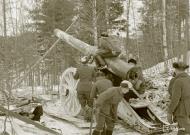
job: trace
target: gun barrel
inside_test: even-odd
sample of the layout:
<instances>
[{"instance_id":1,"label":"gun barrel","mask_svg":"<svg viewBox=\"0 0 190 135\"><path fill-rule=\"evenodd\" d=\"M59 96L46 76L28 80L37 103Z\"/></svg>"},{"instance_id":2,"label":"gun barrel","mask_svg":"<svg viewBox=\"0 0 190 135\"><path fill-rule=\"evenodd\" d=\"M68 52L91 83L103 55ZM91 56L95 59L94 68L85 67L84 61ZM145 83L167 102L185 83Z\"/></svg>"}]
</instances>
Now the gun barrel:
<instances>
[{"instance_id":1,"label":"gun barrel","mask_svg":"<svg viewBox=\"0 0 190 135\"><path fill-rule=\"evenodd\" d=\"M63 40L74 48L76 49L85 55L95 55L97 51L97 47L95 46L90 45L70 35L58 29L55 29L54 32L57 37ZM125 78L128 71L132 68L129 64L122 60L116 57L114 58L105 58L105 60L108 66L108 69L112 72L118 76L122 78Z\"/></svg>"},{"instance_id":2,"label":"gun barrel","mask_svg":"<svg viewBox=\"0 0 190 135\"><path fill-rule=\"evenodd\" d=\"M65 32L62 31L58 29L55 29L54 32L56 36L64 41L70 45L74 48L81 52L82 53L86 55L93 54L95 54L97 50L97 47L90 45L70 35Z\"/></svg>"}]
</instances>

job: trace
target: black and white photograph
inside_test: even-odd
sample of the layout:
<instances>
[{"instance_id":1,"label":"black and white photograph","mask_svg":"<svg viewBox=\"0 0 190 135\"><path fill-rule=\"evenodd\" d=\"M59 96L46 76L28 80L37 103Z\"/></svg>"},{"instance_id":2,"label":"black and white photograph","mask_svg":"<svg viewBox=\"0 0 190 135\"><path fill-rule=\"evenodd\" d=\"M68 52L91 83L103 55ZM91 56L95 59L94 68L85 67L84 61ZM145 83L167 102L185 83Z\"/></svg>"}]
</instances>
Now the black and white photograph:
<instances>
[{"instance_id":1,"label":"black and white photograph","mask_svg":"<svg viewBox=\"0 0 190 135\"><path fill-rule=\"evenodd\" d=\"M190 0L0 0L0 135L190 135L190 24Z\"/></svg>"}]
</instances>

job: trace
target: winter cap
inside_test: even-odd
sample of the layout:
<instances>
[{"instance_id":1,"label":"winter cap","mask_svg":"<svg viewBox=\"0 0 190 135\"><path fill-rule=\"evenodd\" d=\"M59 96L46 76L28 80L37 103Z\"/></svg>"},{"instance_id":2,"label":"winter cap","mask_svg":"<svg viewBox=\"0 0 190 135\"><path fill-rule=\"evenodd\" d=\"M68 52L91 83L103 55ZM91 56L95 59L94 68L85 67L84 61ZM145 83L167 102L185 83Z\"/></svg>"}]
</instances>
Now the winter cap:
<instances>
[{"instance_id":1,"label":"winter cap","mask_svg":"<svg viewBox=\"0 0 190 135\"><path fill-rule=\"evenodd\" d=\"M85 56L81 58L81 62L83 63L87 63L87 56Z\"/></svg>"},{"instance_id":2,"label":"winter cap","mask_svg":"<svg viewBox=\"0 0 190 135\"><path fill-rule=\"evenodd\" d=\"M131 59L128 60L128 63L132 63L136 65L137 63L137 61L136 60L131 58Z\"/></svg>"},{"instance_id":3,"label":"winter cap","mask_svg":"<svg viewBox=\"0 0 190 135\"><path fill-rule=\"evenodd\" d=\"M101 35L101 37L108 37L108 33L106 32L102 32Z\"/></svg>"},{"instance_id":4,"label":"winter cap","mask_svg":"<svg viewBox=\"0 0 190 135\"><path fill-rule=\"evenodd\" d=\"M120 84L120 86L124 88L129 88L130 90L133 86L132 83L126 80L123 80Z\"/></svg>"},{"instance_id":5,"label":"winter cap","mask_svg":"<svg viewBox=\"0 0 190 135\"><path fill-rule=\"evenodd\" d=\"M183 62L174 62L173 64L173 68L181 70L185 70L185 69L189 68L189 65L188 65Z\"/></svg>"}]
</instances>

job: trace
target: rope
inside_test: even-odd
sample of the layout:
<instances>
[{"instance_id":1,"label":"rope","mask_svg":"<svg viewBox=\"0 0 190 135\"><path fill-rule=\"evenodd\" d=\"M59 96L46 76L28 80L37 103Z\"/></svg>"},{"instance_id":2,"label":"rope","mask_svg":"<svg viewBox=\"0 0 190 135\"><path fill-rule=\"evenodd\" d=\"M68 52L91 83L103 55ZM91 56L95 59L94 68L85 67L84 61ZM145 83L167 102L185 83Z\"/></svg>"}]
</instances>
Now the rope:
<instances>
[{"instance_id":1,"label":"rope","mask_svg":"<svg viewBox=\"0 0 190 135\"><path fill-rule=\"evenodd\" d=\"M22 79L19 80L13 87L13 89L17 87L19 85L21 84L19 83L23 83L22 82L34 68L46 57L57 44L60 40L60 39L61 38L57 39L49 49L41 58L37 60L33 66L31 66L31 67L25 74ZM67 32L76 21L77 21L78 17L77 15L77 17L66 30L65 32Z\"/></svg>"}]
</instances>

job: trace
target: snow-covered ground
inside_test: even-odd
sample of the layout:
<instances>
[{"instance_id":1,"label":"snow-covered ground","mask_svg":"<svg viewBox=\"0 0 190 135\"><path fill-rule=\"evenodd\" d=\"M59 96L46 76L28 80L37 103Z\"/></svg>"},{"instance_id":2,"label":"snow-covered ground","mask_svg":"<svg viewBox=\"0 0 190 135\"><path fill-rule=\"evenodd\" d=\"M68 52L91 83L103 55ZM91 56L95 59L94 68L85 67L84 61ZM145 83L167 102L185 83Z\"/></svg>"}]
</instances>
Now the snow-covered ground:
<instances>
[{"instance_id":1,"label":"snow-covered ground","mask_svg":"<svg viewBox=\"0 0 190 135\"><path fill-rule=\"evenodd\" d=\"M159 75L150 76L146 76L146 79L152 81L150 82L153 87L153 88L147 91L146 90L147 98L147 99L151 100L153 104L157 106L158 107L156 110L159 115L165 119L166 114L165 111L166 111L165 100L167 97L167 88L169 81L172 78L167 74L157 74ZM74 125L75 124L70 123L67 121L65 121L53 118L47 115L44 115L42 118L41 122L45 124L47 127L52 128L60 132L64 133L64 135L86 135L89 133L89 129L87 128L79 128ZM129 127L124 127L121 125L116 125L114 132L114 135L142 135ZM44 97L42 98L47 100L45 101L51 101L53 98L55 101L55 97L50 96L46 95L42 95L44 94L43 89L42 87L35 87L37 88L35 93L39 96L37 97ZM30 88L28 88L24 87L26 88L16 90L18 95L19 95L19 91L21 93L24 93L24 95L31 96ZM176 132L172 132L171 135L176 135ZM32 134L30 130L28 131L28 135ZM59 110L61 109L59 105L59 107L55 111ZM23 92L26 90L27 88L27 92ZM168 135L170 133L168 133L164 135ZM49 103L45 104L48 105ZM57 107L53 108L56 109L56 108Z\"/></svg>"},{"instance_id":2,"label":"snow-covered ground","mask_svg":"<svg viewBox=\"0 0 190 135\"><path fill-rule=\"evenodd\" d=\"M168 100L168 94L167 89L171 76L168 74L164 74L163 75L161 71L156 72L157 69L161 69L162 65L161 63L161 65L157 65L157 67L153 67L149 69L148 69L144 72L146 79L149 83L151 85L150 89L146 91L146 99L150 101L156 106L155 112L161 117L166 120L166 112ZM48 127L54 129L59 132L64 134L65 135L85 135L89 134L89 128L79 128L73 124L65 120L56 119L44 114L41 120L42 123ZM48 107L48 105L52 106L52 103L48 102L49 101L54 101L55 104L60 102L55 102L56 101L58 97L54 96L52 96L50 92L48 96L47 93L43 87L35 87L34 91L33 93L35 97L45 100ZM19 125L17 129L17 132L22 129L23 129L26 135L39 135L43 134L42 131L30 125L30 126L18 120L14 119L14 125ZM123 126L119 124L117 124L114 130L114 135L142 135L129 127ZM30 99L32 95L32 89L29 87L24 87L22 88L16 89L12 91L15 95L15 96L26 97ZM4 117L2 117L4 116L0 117L0 133L3 131ZM52 109L53 112L57 112L57 111L61 112L61 107L59 104L56 108L56 104L55 105ZM10 122L7 122L7 131L11 131L10 132L11 135L12 127L10 123ZM176 131L173 132L164 134L165 135L177 135ZM55 86L55 91L59 90L56 87ZM29 128L27 132L27 127Z\"/></svg>"}]
</instances>

